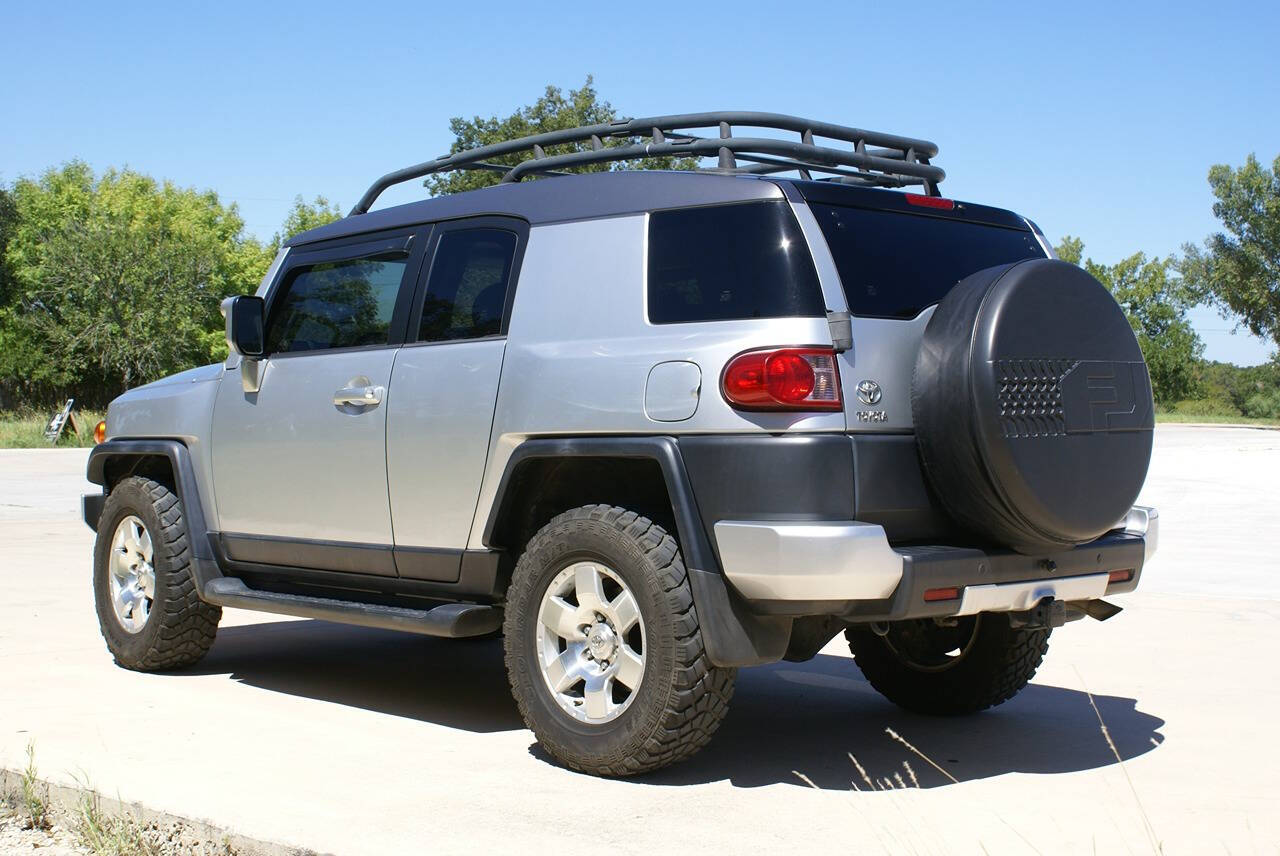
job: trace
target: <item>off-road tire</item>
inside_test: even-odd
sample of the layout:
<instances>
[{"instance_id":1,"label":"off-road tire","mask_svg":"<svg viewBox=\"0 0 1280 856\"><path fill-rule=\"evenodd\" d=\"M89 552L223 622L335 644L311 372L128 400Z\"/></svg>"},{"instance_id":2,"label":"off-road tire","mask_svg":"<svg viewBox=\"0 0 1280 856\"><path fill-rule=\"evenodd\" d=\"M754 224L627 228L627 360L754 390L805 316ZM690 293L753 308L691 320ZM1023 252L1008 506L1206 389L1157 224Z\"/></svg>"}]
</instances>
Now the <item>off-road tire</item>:
<instances>
[{"instance_id":1,"label":"off-road tire","mask_svg":"<svg viewBox=\"0 0 1280 856\"><path fill-rule=\"evenodd\" d=\"M856 663L871 685L889 700L910 711L929 715L952 716L974 713L1005 702L1022 690L1032 678L1048 649L1049 629L1012 628L1006 615L987 613L976 616L977 626L971 643L946 666L930 670L913 665L894 649L890 641L864 626L854 626L846 630L846 637Z\"/></svg>"},{"instance_id":2,"label":"off-road tire","mask_svg":"<svg viewBox=\"0 0 1280 856\"><path fill-rule=\"evenodd\" d=\"M725 716L733 690L737 669L715 667L708 661L685 569L677 543L663 528L632 511L606 505L588 505L568 511L552 519L529 541L514 570L507 598L504 626L505 659L511 688L523 719L546 752L571 769L600 776L625 776L648 772L688 758L706 744ZM555 702L538 666L535 637L540 600L556 574L583 559L602 562L619 574L637 599L646 634L644 678L636 696L618 718L600 725L576 721Z\"/></svg>"},{"instance_id":3,"label":"off-road tire","mask_svg":"<svg viewBox=\"0 0 1280 856\"><path fill-rule=\"evenodd\" d=\"M182 668L201 660L213 643L222 609L199 600L191 567L191 553L181 500L169 486L148 477L134 476L122 480L111 489L101 512L94 556L94 595L100 630L118 666L137 671L159 671ZM138 633L130 633L121 626L111 604L108 555L118 523L129 514L141 519L151 534L154 552L155 596L147 622Z\"/></svg>"}]
</instances>

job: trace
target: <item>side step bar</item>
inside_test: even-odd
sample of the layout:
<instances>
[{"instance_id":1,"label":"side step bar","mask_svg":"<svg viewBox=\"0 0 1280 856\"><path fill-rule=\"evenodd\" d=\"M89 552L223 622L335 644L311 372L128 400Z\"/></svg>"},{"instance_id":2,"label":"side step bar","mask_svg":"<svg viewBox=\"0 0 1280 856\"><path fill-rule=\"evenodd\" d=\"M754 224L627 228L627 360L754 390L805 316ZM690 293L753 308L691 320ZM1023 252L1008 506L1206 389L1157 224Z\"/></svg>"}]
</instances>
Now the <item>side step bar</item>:
<instances>
[{"instance_id":1,"label":"side step bar","mask_svg":"<svg viewBox=\"0 0 1280 856\"><path fill-rule=\"evenodd\" d=\"M477 604L449 603L425 610L370 604L355 603L333 599L269 592L249 588L239 578L221 577L207 581L202 592L202 599L214 605L251 610L450 638L474 637L494 632L501 628L503 613L498 607Z\"/></svg>"}]
</instances>

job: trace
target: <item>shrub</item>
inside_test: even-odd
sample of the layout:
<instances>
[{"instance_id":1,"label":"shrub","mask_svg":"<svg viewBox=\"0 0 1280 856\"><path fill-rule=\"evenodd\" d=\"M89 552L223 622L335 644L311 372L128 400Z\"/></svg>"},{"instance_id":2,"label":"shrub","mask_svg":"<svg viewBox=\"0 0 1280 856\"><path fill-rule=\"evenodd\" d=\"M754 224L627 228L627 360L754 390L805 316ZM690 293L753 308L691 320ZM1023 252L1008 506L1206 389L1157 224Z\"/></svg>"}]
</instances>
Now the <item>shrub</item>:
<instances>
[{"instance_id":1,"label":"shrub","mask_svg":"<svg viewBox=\"0 0 1280 856\"><path fill-rule=\"evenodd\" d=\"M1245 415L1252 418L1275 419L1280 419L1280 390L1272 389L1266 392L1259 393L1248 398L1243 409Z\"/></svg>"}]
</instances>

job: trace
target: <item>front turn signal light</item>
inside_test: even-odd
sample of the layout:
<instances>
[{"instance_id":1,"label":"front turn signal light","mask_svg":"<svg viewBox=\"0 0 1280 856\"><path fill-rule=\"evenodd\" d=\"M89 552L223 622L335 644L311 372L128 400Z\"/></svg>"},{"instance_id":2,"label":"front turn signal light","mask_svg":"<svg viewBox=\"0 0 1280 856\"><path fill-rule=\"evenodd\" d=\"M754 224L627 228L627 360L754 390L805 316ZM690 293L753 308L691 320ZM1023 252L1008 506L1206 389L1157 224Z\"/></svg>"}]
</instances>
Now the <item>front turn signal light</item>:
<instances>
[{"instance_id":1,"label":"front turn signal light","mask_svg":"<svg viewBox=\"0 0 1280 856\"><path fill-rule=\"evenodd\" d=\"M96 424L93 430L93 436L95 444L100 444L106 441L106 421L101 421Z\"/></svg>"}]
</instances>

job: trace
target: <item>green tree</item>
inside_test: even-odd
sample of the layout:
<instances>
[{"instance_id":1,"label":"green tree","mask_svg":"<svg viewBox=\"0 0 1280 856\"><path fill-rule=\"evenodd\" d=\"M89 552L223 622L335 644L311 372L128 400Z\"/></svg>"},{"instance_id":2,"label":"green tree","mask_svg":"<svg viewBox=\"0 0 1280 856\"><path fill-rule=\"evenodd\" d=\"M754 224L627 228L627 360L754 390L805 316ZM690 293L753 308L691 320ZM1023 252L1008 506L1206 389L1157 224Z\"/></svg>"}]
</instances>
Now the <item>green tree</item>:
<instances>
[{"instance_id":1,"label":"green tree","mask_svg":"<svg viewBox=\"0 0 1280 856\"><path fill-rule=\"evenodd\" d=\"M530 135L614 121L620 118L611 103L600 99L589 75L581 88L564 93L558 87L547 86L543 95L534 102L505 117L455 117L450 120L450 129L456 138L450 148L450 154ZM444 195L494 185L501 179L501 173L481 170L467 170L428 176L426 186L433 195ZM689 169L696 165L696 158L657 158L646 160L591 164L571 168L572 172L595 172L626 168L661 169ZM546 154L553 155L591 149L588 143L546 147ZM511 166L533 157L531 152L492 158L490 162ZM629 145L634 140L610 138L602 141L607 148Z\"/></svg>"},{"instance_id":2,"label":"green tree","mask_svg":"<svg viewBox=\"0 0 1280 856\"><path fill-rule=\"evenodd\" d=\"M1162 403L1170 403L1193 396L1197 387L1197 363L1203 351L1203 344L1185 316L1195 301L1194 294L1176 274L1176 263L1173 258L1149 259L1141 251L1113 265L1105 265L1083 258L1083 241L1067 235L1056 248L1059 258L1082 267L1107 287L1123 309L1136 335L1150 374L1155 399Z\"/></svg>"},{"instance_id":3,"label":"green tree","mask_svg":"<svg viewBox=\"0 0 1280 856\"><path fill-rule=\"evenodd\" d=\"M126 169L95 177L88 165L77 161L46 172L38 179L19 179L12 192L17 218L4 255L13 272L10 299L0 319L0 376L21 401L38 402L68 393L97 404L130 387L225 356L218 304L227 295L253 291L270 259L262 246L246 236L235 205L223 205L215 193L178 187Z\"/></svg>"},{"instance_id":4,"label":"green tree","mask_svg":"<svg viewBox=\"0 0 1280 856\"><path fill-rule=\"evenodd\" d=\"M331 203L325 196L317 196L311 203L306 202L302 196L298 194L280 230L275 234L270 245L270 253L272 257L286 241L301 233L341 219L343 215L337 204Z\"/></svg>"},{"instance_id":5,"label":"green tree","mask_svg":"<svg viewBox=\"0 0 1280 856\"><path fill-rule=\"evenodd\" d=\"M0 332L5 328L3 320L6 311L13 301L14 283L6 251L11 237L16 229L18 220L16 204L6 188L0 186Z\"/></svg>"},{"instance_id":6,"label":"green tree","mask_svg":"<svg viewBox=\"0 0 1280 856\"><path fill-rule=\"evenodd\" d=\"M1268 170L1250 153L1244 165L1236 170L1225 164L1214 165L1209 172L1208 180L1216 201L1212 210L1227 231L1208 236L1202 248L1189 244L1184 247L1183 276L1200 295L1223 311L1237 316L1252 333L1280 344L1280 156Z\"/></svg>"}]
</instances>

